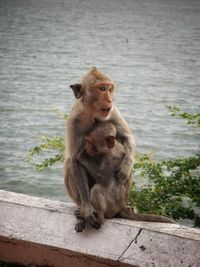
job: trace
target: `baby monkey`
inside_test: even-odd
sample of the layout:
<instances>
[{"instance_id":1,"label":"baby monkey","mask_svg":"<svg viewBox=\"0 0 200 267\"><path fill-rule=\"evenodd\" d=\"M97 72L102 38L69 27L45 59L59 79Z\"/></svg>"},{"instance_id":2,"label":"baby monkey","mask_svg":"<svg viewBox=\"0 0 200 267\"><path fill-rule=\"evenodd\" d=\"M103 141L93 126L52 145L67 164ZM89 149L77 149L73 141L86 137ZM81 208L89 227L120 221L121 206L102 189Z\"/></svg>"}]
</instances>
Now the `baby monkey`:
<instances>
[{"instance_id":1,"label":"baby monkey","mask_svg":"<svg viewBox=\"0 0 200 267\"><path fill-rule=\"evenodd\" d=\"M127 179L127 177L118 177L117 171L125 156L125 151L122 144L116 140L116 133L117 135L116 129L112 123L106 122L101 122L101 124L93 129L85 138L85 152L79 153L79 161L87 170L94 179L96 183L101 185L107 187L111 184L113 185L115 184L124 183Z\"/></svg>"},{"instance_id":2,"label":"baby monkey","mask_svg":"<svg viewBox=\"0 0 200 267\"><path fill-rule=\"evenodd\" d=\"M111 122L101 122L101 124L96 126L89 134L85 136L85 148L83 152L79 153L77 159L85 168L95 181L95 183L90 191L90 199L92 204L97 211L97 215L100 222L99 228L104 221L104 218L109 218L118 217L140 221L162 222L169 223L176 223L172 220L163 216L147 214L139 214L135 213L133 208L126 208L127 195L130 187L130 181L129 177L118 177L117 172L119 167L126 155L123 146L116 139L116 128ZM77 232L81 232L85 227L85 220L80 215L80 210L79 208L75 210L75 215L79 220L75 228Z\"/></svg>"},{"instance_id":3,"label":"baby monkey","mask_svg":"<svg viewBox=\"0 0 200 267\"><path fill-rule=\"evenodd\" d=\"M85 144L84 151L80 153L77 158L80 163L84 166L90 175L95 180L95 184L93 186L90 191L90 200L92 204L98 213L97 215L100 222L99 228L104 221L104 218L112 218L116 216L126 205L125 197L127 189L126 184L128 177L124 177L122 178L117 176L117 171L119 167L125 156L125 151L121 143L120 143L115 139L116 135L116 129L112 123L106 122L102 122L98 125L89 134L85 136ZM85 227L85 221L80 216L80 209L78 208L75 212L76 216L79 220L75 228L77 232L81 232Z\"/></svg>"}]
</instances>

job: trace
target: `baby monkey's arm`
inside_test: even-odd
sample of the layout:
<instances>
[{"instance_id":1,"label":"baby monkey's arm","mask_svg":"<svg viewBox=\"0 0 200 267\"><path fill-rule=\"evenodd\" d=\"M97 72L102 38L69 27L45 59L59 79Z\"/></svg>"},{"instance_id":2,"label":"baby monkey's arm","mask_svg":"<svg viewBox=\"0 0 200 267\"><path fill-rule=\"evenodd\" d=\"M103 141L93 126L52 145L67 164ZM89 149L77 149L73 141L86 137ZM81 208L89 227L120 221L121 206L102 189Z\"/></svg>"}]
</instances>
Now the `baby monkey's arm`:
<instances>
[{"instance_id":1,"label":"baby monkey's arm","mask_svg":"<svg viewBox=\"0 0 200 267\"><path fill-rule=\"evenodd\" d=\"M107 181L108 181L110 175L111 175L109 167L107 164L104 164L104 160L103 160L99 162L101 163L97 164L94 157L90 156L85 152L80 152L77 157L77 159L86 169L89 173L95 180L98 183L103 184Z\"/></svg>"}]
</instances>

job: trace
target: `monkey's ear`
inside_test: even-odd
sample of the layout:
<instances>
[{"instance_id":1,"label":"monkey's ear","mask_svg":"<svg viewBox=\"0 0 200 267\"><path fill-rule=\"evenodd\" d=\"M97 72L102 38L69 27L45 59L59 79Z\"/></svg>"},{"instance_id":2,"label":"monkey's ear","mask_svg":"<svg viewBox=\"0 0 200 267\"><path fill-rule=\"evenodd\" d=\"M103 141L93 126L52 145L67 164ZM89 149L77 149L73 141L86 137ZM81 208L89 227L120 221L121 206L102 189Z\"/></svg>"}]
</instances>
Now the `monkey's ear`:
<instances>
[{"instance_id":1,"label":"monkey's ear","mask_svg":"<svg viewBox=\"0 0 200 267\"><path fill-rule=\"evenodd\" d=\"M73 90L74 94L77 99L81 97L83 93L82 86L81 84L77 83L76 84L70 85L70 88Z\"/></svg>"},{"instance_id":2,"label":"monkey's ear","mask_svg":"<svg viewBox=\"0 0 200 267\"><path fill-rule=\"evenodd\" d=\"M113 148L115 144L115 140L114 136L107 136L106 139L106 143L108 148Z\"/></svg>"}]
</instances>

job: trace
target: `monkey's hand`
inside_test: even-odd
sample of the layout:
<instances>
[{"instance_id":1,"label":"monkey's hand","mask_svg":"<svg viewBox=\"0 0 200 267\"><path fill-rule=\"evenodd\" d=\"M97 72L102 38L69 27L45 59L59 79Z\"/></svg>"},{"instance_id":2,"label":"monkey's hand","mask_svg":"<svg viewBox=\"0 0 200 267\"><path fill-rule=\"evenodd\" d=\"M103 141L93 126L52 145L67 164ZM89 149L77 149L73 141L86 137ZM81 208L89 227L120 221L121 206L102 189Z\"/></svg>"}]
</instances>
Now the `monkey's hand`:
<instances>
[{"instance_id":1,"label":"monkey's hand","mask_svg":"<svg viewBox=\"0 0 200 267\"><path fill-rule=\"evenodd\" d=\"M83 218L91 224L91 226L95 228L95 229L99 229L100 228L102 223L99 217L99 215L98 213L91 204L88 203L88 204L81 207L75 210L75 215L78 219L82 219Z\"/></svg>"},{"instance_id":2,"label":"monkey's hand","mask_svg":"<svg viewBox=\"0 0 200 267\"><path fill-rule=\"evenodd\" d=\"M130 171L129 170L128 161L127 163L127 158L125 157L122 161L119 167L115 168L114 171L114 175L116 179L116 181L120 184L124 184L127 180L129 176Z\"/></svg>"}]
</instances>

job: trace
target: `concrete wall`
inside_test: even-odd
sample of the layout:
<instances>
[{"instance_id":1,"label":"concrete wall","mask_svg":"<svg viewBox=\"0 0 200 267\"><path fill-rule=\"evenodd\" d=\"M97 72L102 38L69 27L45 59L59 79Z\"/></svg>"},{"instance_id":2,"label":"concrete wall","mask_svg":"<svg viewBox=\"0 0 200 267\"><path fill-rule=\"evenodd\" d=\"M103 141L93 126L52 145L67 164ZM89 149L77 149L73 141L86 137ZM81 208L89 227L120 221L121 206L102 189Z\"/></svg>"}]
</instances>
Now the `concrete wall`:
<instances>
[{"instance_id":1,"label":"concrete wall","mask_svg":"<svg viewBox=\"0 0 200 267\"><path fill-rule=\"evenodd\" d=\"M0 191L0 261L13 262L31 266L52 266L61 267L70 266L76 267L95 266L99 267L110 266L116 266L165 267L169 266L174 267L200 267L200 230L172 224L137 222L119 219L107 220L100 230L95 230L88 226L84 232L79 234L74 231L75 218L73 214L74 206L73 204L54 201L4 191Z\"/></svg>"}]
</instances>

